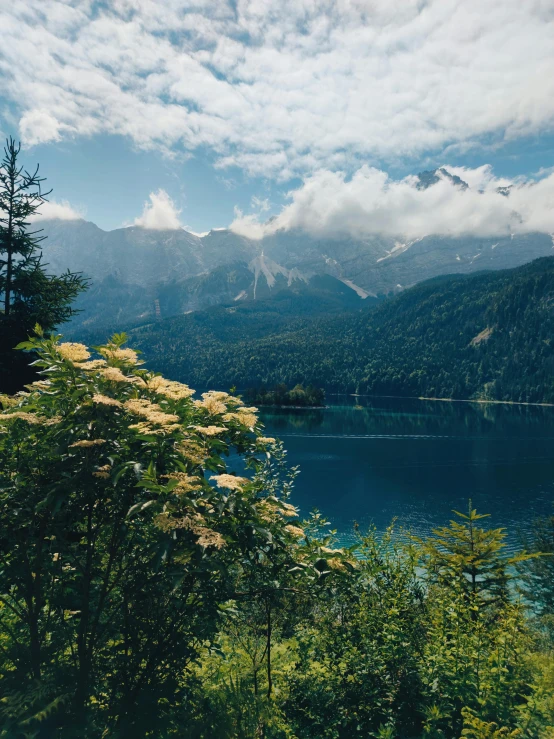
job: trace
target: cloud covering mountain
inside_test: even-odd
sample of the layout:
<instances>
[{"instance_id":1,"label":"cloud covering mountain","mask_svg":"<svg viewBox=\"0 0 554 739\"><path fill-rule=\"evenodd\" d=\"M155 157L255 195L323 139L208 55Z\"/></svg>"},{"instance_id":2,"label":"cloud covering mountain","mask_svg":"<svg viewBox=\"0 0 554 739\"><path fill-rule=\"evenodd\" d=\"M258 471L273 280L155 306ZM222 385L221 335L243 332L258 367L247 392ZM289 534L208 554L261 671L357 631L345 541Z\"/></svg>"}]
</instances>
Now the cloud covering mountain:
<instances>
[{"instance_id":1,"label":"cloud covering mountain","mask_svg":"<svg viewBox=\"0 0 554 739\"><path fill-rule=\"evenodd\" d=\"M215 229L199 236L180 227L179 213L166 192L153 193L136 225L107 232L81 219L53 219L42 221L47 239L44 243L44 256L54 273L70 269L86 273L97 287L104 283L110 294L110 304L117 306L117 290L129 293L128 305L134 310L140 305L139 316L152 315L156 300L175 313L242 296L256 299L260 283L272 288L275 276L305 280L323 274L334 277L361 295L386 295L437 275L517 266L541 256L551 255L553 247L551 202L554 175L548 174L535 182L496 179L489 168L428 171L399 181L389 180L384 173L365 167L349 180L342 174L319 173L291 194L291 202L277 217L261 222L267 214L264 202L253 202L261 216L238 216L230 229ZM132 297L147 289L140 299Z\"/></svg>"},{"instance_id":2,"label":"cloud covering mountain","mask_svg":"<svg viewBox=\"0 0 554 739\"><path fill-rule=\"evenodd\" d=\"M422 187L420 176L410 176L400 180L393 180L383 171L364 165L349 178L345 172L320 171L307 178L299 188L288 192L290 203L268 222L263 221L263 213L244 214L238 211L230 229L248 238L261 239L282 230L301 229L315 236L351 236L359 239L375 234L413 239L434 235L456 237L466 236L491 237L538 232L554 234L554 172L535 180L513 180L495 177L490 167L484 166L473 170L460 167L446 167L436 171L429 186ZM461 178L462 187L452 177Z\"/></svg>"},{"instance_id":3,"label":"cloud covering mountain","mask_svg":"<svg viewBox=\"0 0 554 739\"><path fill-rule=\"evenodd\" d=\"M145 203L141 216L135 219L134 225L153 230L173 230L182 228L180 217L180 212L166 191L161 189L156 192L152 192L149 197L149 201Z\"/></svg>"}]
</instances>

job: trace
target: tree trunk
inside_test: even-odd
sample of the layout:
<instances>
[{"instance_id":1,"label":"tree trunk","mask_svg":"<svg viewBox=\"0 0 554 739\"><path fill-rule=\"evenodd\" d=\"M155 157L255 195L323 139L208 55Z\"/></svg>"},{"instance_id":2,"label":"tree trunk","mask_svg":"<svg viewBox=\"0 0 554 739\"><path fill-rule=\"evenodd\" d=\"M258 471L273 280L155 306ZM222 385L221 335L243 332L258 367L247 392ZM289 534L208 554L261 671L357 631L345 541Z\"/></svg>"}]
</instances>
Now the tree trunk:
<instances>
[{"instance_id":1,"label":"tree trunk","mask_svg":"<svg viewBox=\"0 0 554 739\"><path fill-rule=\"evenodd\" d=\"M29 629L30 633L30 657L32 674L35 679L40 680L41 676L41 649L40 638L37 619L34 613L30 613Z\"/></svg>"},{"instance_id":2,"label":"tree trunk","mask_svg":"<svg viewBox=\"0 0 554 739\"><path fill-rule=\"evenodd\" d=\"M10 177L10 194L8 223L8 227L6 237L7 265L6 275L5 298L5 307L4 311L5 317L8 317L10 312L11 288L13 261L13 200L15 185L14 177Z\"/></svg>"},{"instance_id":3,"label":"tree trunk","mask_svg":"<svg viewBox=\"0 0 554 739\"><path fill-rule=\"evenodd\" d=\"M272 691L271 657L271 638L272 632L271 611L271 607L268 602L267 607L267 678L268 682L267 697L270 698Z\"/></svg>"}]
</instances>

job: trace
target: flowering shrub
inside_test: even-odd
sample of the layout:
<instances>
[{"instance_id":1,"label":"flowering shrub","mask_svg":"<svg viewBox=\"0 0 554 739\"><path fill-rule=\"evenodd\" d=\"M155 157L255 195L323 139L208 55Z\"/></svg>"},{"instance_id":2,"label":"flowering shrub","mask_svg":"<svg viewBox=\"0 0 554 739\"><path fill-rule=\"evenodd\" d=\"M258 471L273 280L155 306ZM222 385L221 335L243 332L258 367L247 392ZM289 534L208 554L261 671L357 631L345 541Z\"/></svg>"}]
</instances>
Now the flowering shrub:
<instances>
[{"instance_id":1,"label":"flowering shrub","mask_svg":"<svg viewBox=\"0 0 554 739\"><path fill-rule=\"evenodd\" d=\"M0 614L13 635L7 647L7 675L14 689L40 681L42 702L56 701L55 722L65 712L80 727L91 712L121 727L159 714L159 701L174 697L179 682L177 677L214 633L220 608L235 595L235 585L255 564L269 559L278 563L279 572L306 572L311 548L301 555L296 543L305 535L293 506L287 502L292 480L282 473L282 451L274 439L263 437L255 410L226 392L209 392L194 400L192 388L148 372L134 350L122 347L126 337L117 334L92 357L87 347L39 334L20 347L34 352L43 378L15 397L4 398L4 411L0 416L0 545L3 561L0 576ZM243 459L241 476L232 473L226 462L230 454ZM32 722L37 710L31 703L23 716L14 711L12 720Z\"/></svg>"}]
</instances>

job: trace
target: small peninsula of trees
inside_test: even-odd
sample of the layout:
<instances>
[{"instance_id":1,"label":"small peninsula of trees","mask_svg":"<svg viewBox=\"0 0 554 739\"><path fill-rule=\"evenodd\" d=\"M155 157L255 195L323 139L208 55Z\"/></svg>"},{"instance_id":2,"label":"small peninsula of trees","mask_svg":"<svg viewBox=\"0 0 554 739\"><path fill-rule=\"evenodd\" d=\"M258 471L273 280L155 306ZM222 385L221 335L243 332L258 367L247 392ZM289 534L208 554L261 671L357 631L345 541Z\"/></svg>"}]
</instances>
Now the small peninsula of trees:
<instances>
[{"instance_id":1,"label":"small peninsula of trees","mask_svg":"<svg viewBox=\"0 0 554 739\"><path fill-rule=\"evenodd\" d=\"M288 469L281 443L264 435L254 409L226 392L206 392L197 400L189 387L146 370L120 334L98 348L95 356L83 345L49 337L37 328L38 334L20 347L34 354L41 376L22 393L3 397L0 428L0 737L66 739L183 737L193 739L405 739L551 739L554 722L554 638L551 558L505 553L505 531L486 527L486 518L471 508L424 540L399 538L392 527L384 536L358 532L355 546L341 547L320 513L301 521L290 497L296 472ZM551 522L537 526L537 543L545 551L554 551Z\"/></svg>"},{"instance_id":2,"label":"small peninsula of trees","mask_svg":"<svg viewBox=\"0 0 554 739\"><path fill-rule=\"evenodd\" d=\"M43 178L39 176L39 167L30 174L19 162L20 146L10 137L4 146L4 155L0 165L0 392L12 392L20 388L33 377L34 371L29 366L28 357L14 351L14 347L28 336L38 321L45 330L51 330L73 316L76 310L71 307L72 302L86 286L86 281L78 274L68 272L60 276L48 276L42 263L40 244L43 239L39 230L31 230L31 220L39 211L50 193L42 190Z\"/></svg>"},{"instance_id":3,"label":"small peninsula of trees","mask_svg":"<svg viewBox=\"0 0 554 739\"><path fill-rule=\"evenodd\" d=\"M303 407L324 407L325 394L324 390L310 385L306 387L299 383L289 390L285 384L277 384L273 389L267 390L264 388L247 390L245 394L249 402L262 406Z\"/></svg>"}]
</instances>

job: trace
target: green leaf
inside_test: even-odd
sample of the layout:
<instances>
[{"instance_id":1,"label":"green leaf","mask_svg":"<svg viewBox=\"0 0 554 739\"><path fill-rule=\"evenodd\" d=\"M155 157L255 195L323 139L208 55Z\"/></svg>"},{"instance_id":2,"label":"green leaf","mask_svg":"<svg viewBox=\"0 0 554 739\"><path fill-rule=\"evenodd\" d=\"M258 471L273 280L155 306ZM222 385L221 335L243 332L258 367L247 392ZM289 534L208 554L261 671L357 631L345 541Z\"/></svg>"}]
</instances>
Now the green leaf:
<instances>
[{"instance_id":1,"label":"green leaf","mask_svg":"<svg viewBox=\"0 0 554 739\"><path fill-rule=\"evenodd\" d=\"M16 351L17 350L31 349L35 348L35 344L33 342L29 341L24 341L19 343L15 346Z\"/></svg>"}]
</instances>

